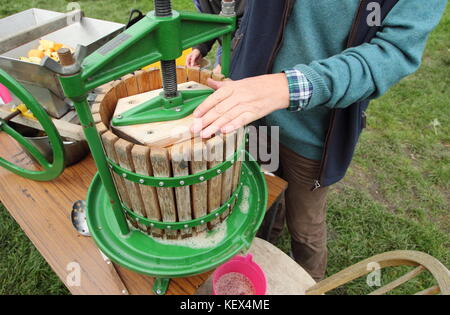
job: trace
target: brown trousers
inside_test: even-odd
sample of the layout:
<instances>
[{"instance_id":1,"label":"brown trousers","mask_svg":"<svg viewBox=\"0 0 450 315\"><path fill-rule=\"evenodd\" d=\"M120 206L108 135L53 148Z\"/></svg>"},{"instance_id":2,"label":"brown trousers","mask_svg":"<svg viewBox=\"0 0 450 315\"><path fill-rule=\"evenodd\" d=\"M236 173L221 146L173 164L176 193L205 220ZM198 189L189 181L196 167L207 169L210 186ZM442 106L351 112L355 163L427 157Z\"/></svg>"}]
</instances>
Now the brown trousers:
<instances>
[{"instance_id":1,"label":"brown trousers","mask_svg":"<svg viewBox=\"0 0 450 315\"><path fill-rule=\"evenodd\" d=\"M286 194L285 207L282 207L277 214L276 220L269 240L274 243L283 230L286 221L291 238L292 253L295 260L300 265L317 281L323 279L326 270L327 262L327 238L326 215L326 199L328 188L320 188L314 191L311 191L315 181L318 177L320 165L320 161L316 161L310 160L299 155L284 146L280 145L280 151L281 177L287 181L289 185Z\"/></svg>"}]
</instances>

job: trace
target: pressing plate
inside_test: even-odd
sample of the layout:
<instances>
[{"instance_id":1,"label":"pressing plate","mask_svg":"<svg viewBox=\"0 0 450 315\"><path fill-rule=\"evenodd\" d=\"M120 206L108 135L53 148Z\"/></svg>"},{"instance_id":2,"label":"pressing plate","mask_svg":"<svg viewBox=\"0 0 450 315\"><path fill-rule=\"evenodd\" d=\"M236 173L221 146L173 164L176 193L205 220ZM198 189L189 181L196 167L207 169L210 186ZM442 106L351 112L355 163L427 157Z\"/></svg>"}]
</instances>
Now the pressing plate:
<instances>
[{"instance_id":1,"label":"pressing plate","mask_svg":"<svg viewBox=\"0 0 450 315\"><path fill-rule=\"evenodd\" d=\"M125 126L111 126L115 133L121 137L135 143L155 147L165 147L188 140L194 137L190 130L194 120L194 116L190 115L182 119L169 121ZM119 100L114 114L115 118L130 110L159 95L164 90L160 89L124 98ZM178 91L212 90L208 87L193 81L178 85Z\"/></svg>"}]
</instances>

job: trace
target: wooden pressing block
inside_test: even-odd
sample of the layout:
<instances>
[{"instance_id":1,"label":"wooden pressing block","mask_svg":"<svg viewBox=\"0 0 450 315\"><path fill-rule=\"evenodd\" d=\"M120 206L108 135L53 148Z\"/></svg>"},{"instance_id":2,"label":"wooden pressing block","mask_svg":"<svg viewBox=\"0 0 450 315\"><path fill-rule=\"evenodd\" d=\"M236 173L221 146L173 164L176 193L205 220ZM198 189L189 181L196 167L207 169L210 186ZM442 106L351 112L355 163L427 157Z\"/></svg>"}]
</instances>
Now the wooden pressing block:
<instances>
[{"instance_id":1,"label":"wooden pressing block","mask_svg":"<svg viewBox=\"0 0 450 315\"><path fill-rule=\"evenodd\" d=\"M57 129L60 135L64 137L79 141L86 140L83 132L83 128L79 125L60 119L56 119L52 118L52 121ZM13 122L18 124L23 125L39 130L43 130L43 128L37 120L33 119L29 119L19 115L11 120ZM11 111L8 105L0 105L0 118L4 118L11 114Z\"/></svg>"},{"instance_id":2,"label":"wooden pressing block","mask_svg":"<svg viewBox=\"0 0 450 315\"><path fill-rule=\"evenodd\" d=\"M194 120L193 116L191 115L182 119L164 122L160 122L143 124L117 127L111 126L112 131L121 137L137 144L145 145L153 147L165 147L188 140L194 137L190 130ZM114 117L118 116L131 109L159 95L164 90L160 89L119 99L114 113ZM180 90L201 90L210 88L196 82L186 82L178 86Z\"/></svg>"}]
</instances>

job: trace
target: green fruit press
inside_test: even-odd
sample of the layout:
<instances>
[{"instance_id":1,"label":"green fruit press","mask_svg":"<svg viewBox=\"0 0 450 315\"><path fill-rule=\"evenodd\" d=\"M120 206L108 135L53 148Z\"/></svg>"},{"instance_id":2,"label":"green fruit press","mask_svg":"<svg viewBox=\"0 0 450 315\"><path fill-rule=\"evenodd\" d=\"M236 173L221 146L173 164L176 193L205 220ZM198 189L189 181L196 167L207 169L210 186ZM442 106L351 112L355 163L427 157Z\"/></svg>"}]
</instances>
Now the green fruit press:
<instances>
[{"instance_id":1,"label":"green fruit press","mask_svg":"<svg viewBox=\"0 0 450 315\"><path fill-rule=\"evenodd\" d=\"M213 92L209 89L190 91L178 91L175 60L187 49L203 42L222 37L223 52L222 59L222 70L225 77L229 76L232 34L236 26L234 1L224 1L221 15L172 11L171 0L154 0L155 9L122 33L90 55L78 46L71 63L61 64L45 59L46 67L52 70L58 77L66 97L72 101L78 115L98 171L88 191L86 217L90 232L100 250L112 261L130 270L156 278L153 291L158 294L165 294L171 278L197 275L214 269L240 252L249 248L263 219L267 202L267 189L264 177L258 165L245 150L245 140L240 148L246 157L242 163L239 183L228 201L206 215L188 221L164 222L141 217L125 206L119 194L113 175L117 175L138 185L169 188L188 187L213 179L233 167L239 158L237 153L211 168L192 175L173 177L152 177L128 171L107 157L103 148L101 138L96 128L87 98L89 91L159 61L161 66L163 93L128 111L119 117L114 117L110 123L114 126L130 126L147 123L181 119L189 115ZM19 113L14 113L4 119L0 119L0 131L7 133L28 151L42 167L40 171L26 170L0 158L0 166L23 177L38 181L49 181L58 177L64 170L64 151L60 135L46 112L33 96L7 73L0 69L0 82L19 98L39 121L48 137L53 150L53 159L50 163L33 145L9 125L9 121ZM220 224L223 234L219 241L210 246L194 247L168 241L162 242L131 226L128 217L139 219L139 223L147 227L176 231L207 224L231 208L230 215ZM241 211L244 202L247 207L246 211ZM207 233L218 233L213 229Z\"/></svg>"}]
</instances>

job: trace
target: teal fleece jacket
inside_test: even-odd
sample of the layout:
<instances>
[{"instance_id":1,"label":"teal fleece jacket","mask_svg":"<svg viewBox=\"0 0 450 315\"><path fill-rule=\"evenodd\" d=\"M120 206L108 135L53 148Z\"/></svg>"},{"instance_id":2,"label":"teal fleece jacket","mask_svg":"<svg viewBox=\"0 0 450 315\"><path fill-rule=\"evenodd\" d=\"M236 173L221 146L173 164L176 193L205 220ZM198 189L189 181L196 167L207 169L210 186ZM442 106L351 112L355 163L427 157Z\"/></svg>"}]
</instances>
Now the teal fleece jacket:
<instances>
[{"instance_id":1,"label":"teal fleece jacket","mask_svg":"<svg viewBox=\"0 0 450 315\"><path fill-rule=\"evenodd\" d=\"M332 108L344 108L358 101L376 98L386 93L388 89L405 77L415 72L420 66L428 35L439 22L448 0L400 0L383 22L383 28L371 42L354 48L346 49L346 42L359 5L360 0L297 0L287 24L281 48L275 61L273 72L275 73L294 68L304 73L313 86L313 94L308 105L301 112L276 111L262 120L265 124L271 126L280 126L280 142L304 157L315 160L321 159Z\"/></svg>"}]
</instances>

